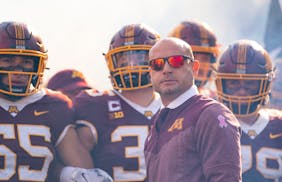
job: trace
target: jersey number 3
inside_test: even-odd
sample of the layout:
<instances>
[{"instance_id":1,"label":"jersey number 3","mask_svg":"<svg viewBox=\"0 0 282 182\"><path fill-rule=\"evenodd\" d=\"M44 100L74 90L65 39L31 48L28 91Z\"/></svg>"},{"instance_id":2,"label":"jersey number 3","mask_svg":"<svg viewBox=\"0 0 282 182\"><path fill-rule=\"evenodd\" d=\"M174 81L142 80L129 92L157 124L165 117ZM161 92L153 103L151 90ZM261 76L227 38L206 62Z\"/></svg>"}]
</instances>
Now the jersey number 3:
<instances>
[{"instance_id":1,"label":"jersey number 3","mask_svg":"<svg viewBox=\"0 0 282 182\"><path fill-rule=\"evenodd\" d=\"M131 180L132 181L144 181L146 176L145 159L143 151L146 138L148 134L149 129L148 126L121 126L114 130L111 137L113 143L114 142L118 142L122 141L122 138L125 137L131 136L132 137L137 137L138 142L138 146L134 146L126 147L125 150L125 158L138 158L139 166L139 170L135 171L128 171L124 170L124 168L120 166L117 166L113 167L113 174L114 180L119 181Z\"/></svg>"}]
</instances>

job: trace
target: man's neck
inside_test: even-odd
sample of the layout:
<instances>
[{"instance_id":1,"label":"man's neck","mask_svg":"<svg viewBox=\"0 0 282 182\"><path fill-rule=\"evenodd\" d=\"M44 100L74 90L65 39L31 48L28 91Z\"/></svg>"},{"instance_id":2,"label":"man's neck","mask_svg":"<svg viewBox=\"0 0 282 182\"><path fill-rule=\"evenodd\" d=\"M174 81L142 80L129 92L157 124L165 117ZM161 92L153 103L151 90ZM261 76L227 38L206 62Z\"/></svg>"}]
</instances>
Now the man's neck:
<instances>
[{"instance_id":1,"label":"man's neck","mask_svg":"<svg viewBox=\"0 0 282 182\"><path fill-rule=\"evenodd\" d=\"M132 102L133 102L141 106L145 107L150 105L154 99L155 95L154 91L153 91L152 87L147 88L141 89L126 91L122 91L121 94L124 97Z\"/></svg>"}]
</instances>

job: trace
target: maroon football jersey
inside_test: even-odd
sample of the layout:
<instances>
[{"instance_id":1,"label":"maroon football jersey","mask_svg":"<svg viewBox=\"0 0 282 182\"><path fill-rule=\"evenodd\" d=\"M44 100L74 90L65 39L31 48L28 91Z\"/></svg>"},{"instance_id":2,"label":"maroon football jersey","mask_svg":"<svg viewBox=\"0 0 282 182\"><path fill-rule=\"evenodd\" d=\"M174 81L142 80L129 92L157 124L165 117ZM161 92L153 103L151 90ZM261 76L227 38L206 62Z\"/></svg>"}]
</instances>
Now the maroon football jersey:
<instances>
[{"instance_id":1,"label":"maroon football jersey","mask_svg":"<svg viewBox=\"0 0 282 182\"><path fill-rule=\"evenodd\" d=\"M158 116L157 114L145 144L145 154L148 177L149 181L156 182L203 182L207 181L212 182L239 182L241 179L240 146L240 130L238 121L232 113L224 106L216 101L200 95L194 95L182 104L175 108L168 111L165 118L161 116L162 111Z\"/></svg>"},{"instance_id":2,"label":"maroon football jersey","mask_svg":"<svg viewBox=\"0 0 282 182\"><path fill-rule=\"evenodd\" d=\"M282 116L281 111L270 109L264 109L260 111L260 115L256 121L253 125L249 125L242 122L241 121L241 125L243 132L241 139L242 160L243 180L244 181L275 182L281 180L282 180Z\"/></svg>"},{"instance_id":3,"label":"maroon football jersey","mask_svg":"<svg viewBox=\"0 0 282 182\"><path fill-rule=\"evenodd\" d=\"M146 177L146 172L143 148L144 150L144 143L148 133L151 122L151 117L156 113L160 106L160 99L155 99L148 107L144 108L128 101L116 92L111 91L103 93L91 93L91 91L84 91L74 101L74 107L76 115L76 119L81 123L87 124L97 132L97 144L92 152L95 167L100 168L104 170L113 177L114 181L144 181Z\"/></svg>"},{"instance_id":4,"label":"maroon football jersey","mask_svg":"<svg viewBox=\"0 0 282 182\"><path fill-rule=\"evenodd\" d=\"M11 102L0 98L0 181L26 181L24 182L31 181L45 181L47 176L48 171L50 164L54 157L55 153L55 146L61 141L64 136L62 133L66 127L73 119L73 112L72 112L70 100L65 96L57 94L48 90L42 90L37 93L26 97L16 102Z\"/></svg>"}]
</instances>

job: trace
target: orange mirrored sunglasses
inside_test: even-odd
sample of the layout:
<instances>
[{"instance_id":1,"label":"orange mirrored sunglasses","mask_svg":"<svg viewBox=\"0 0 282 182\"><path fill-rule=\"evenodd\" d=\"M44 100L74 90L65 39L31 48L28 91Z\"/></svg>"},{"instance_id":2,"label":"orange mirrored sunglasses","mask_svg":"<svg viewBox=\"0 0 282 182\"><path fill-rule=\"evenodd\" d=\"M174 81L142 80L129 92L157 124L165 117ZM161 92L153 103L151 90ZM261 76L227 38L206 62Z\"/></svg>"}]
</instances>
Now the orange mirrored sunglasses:
<instances>
[{"instance_id":1,"label":"orange mirrored sunglasses","mask_svg":"<svg viewBox=\"0 0 282 182\"><path fill-rule=\"evenodd\" d=\"M158 58L151 60L150 60L149 64L152 70L159 71L163 70L164 66L166 62L172 67L174 68L178 68L184 65L184 61L189 60L189 61L193 61L193 58L190 57L185 55L174 55L172 56L171 56L163 58Z\"/></svg>"}]
</instances>

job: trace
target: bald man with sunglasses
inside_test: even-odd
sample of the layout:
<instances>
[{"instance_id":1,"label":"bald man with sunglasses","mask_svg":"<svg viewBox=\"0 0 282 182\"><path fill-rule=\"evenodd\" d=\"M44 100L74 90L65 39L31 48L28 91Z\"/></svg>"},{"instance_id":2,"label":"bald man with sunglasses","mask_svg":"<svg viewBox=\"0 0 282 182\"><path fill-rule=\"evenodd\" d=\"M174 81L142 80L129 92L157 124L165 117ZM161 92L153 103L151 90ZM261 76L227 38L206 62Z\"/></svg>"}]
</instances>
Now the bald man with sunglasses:
<instances>
[{"instance_id":1,"label":"bald man with sunglasses","mask_svg":"<svg viewBox=\"0 0 282 182\"><path fill-rule=\"evenodd\" d=\"M151 48L149 53L150 65L150 72L153 88L160 94L162 103L161 109L159 113L155 115L153 125L146 140L145 147L145 156L148 179L151 182L182 182L186 181L193 182L223 182L221 181L236 182L241 181L241 166L240 143L241 130L238 122L236 118L228 108L216 101L199 94L197 88L194 83L194 76L197 72L199 68L199 63L194 59L190 45L178 38L164 38L159 41Z\"/></svg>"}]
</instances>

